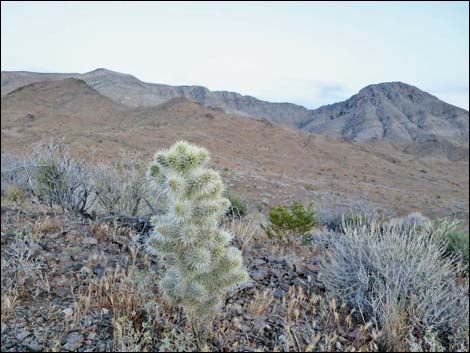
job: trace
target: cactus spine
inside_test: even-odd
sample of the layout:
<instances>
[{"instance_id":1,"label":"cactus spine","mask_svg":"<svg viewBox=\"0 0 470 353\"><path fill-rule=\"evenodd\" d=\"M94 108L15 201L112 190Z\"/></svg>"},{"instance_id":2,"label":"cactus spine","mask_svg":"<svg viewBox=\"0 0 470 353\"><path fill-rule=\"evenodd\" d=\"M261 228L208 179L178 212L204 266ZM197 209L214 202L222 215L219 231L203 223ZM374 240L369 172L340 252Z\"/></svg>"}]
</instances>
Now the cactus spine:
<instances>
[{"instance_id":1,"label":"cactus spine","mask_svg":"<svg viewBox=\"0 0 470 353\"><path fill-rule=\"evenodd\" d=\"M164 213L152 218L154 230L147 240L147 248L150 253L159 257L165 265L166 270L160 281L160 286L166 296L172 303L182 306L190 318L203 318L213 315L220 306L226 291L247 280L249 276L243 267L241 252L236 248L229 246L231 239L231 233L218 227L218 221L230 204L229 200L223 197L224 186L218 173L206 167L209 160L208 150L190 144L184 141L180 141L167 150L157 152L149 168L149 175L156 189L160 189L166 197L167 205Z\"/></svg>"}]
</instances>

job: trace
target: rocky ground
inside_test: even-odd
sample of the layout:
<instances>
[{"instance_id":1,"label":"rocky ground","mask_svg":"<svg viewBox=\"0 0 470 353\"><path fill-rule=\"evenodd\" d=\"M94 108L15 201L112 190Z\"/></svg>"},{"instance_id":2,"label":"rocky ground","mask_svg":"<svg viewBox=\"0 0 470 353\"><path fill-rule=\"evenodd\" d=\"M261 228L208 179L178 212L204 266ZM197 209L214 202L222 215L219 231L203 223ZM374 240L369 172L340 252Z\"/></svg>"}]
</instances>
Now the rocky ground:
<instances>
[{"instance_id":1,"label":"rocky ground","mask_svg":"<svg viewBox=\"0 0 470 353\"><path fill-rule=\"evenodd\" d=\"M247 286L228 296L224 307L214 321L205 323L206 332L194 331L180 310L170 306L163 300L156 284L162 268L159 262L147 255L140 244L144 235L115 222L86 221L72 218L38 207L16 207L12 205L2 205L1 253L2 259L1 351L175 351L199 350L208 351L258 351L375 350L380 333L373 329L372 324L363 322L358 314L343 304L327 300L317 279L317 261L323 249L318 245L304 245L300 242L283 243L265 238L259 227L259 220L254 218L226 220L225 224L235 235L234 243L242 249L251 280Z\"/></svg>"}]
</instances>

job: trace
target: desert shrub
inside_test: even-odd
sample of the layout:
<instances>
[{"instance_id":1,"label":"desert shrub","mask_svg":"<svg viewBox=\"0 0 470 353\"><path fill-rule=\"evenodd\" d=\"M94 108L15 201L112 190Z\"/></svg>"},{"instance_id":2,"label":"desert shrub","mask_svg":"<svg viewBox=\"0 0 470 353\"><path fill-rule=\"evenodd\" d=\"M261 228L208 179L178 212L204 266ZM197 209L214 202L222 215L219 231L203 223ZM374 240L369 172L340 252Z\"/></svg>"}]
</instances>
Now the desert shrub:
<instances>
[{"instance_id":1,"label":"desert shrub","mask_svg":"<svg viewBox=\"0 0 470 353\"><path fill-rule=\"evenodd\" d=\"M226 192L226 195L225 195L230 202L230 205L225 214L226 216L233 217L243 217L247 215L247 210L248 212L247 206L237 195L232 192Z\"/></svg>"},{"instance_id":2,"label":"desert shrub","mask_svg":"<svg viewBox=\"0 0 470 353\"><path fill-rule=\"evenodd\" d=\"M29 165L26 159L22 157L10 153L2 152L1 155L1 190L2 196L9 188L14 187L20 189L27 193L30 191L30 185L28 179L28 175L26 169Z\"/></svg>"},{"instance_id":3,"label":"desert shrub","mask_svg":"<svg viewBox=\"0 0 470 353\"><path fill-rule=\"evenodd\" d=\"M450 254L457 254L466 265L468 270L469 260L469 234L470 233L456 230L448 232L447 237L448 242L447 251Z\"/></svg>"},{"instance_id":4,"label":"desert shrub","mask_svg":"<svg viewBox=\"0 0 470 353\"><path fill-rule=\"evenodd\" d=\"M62 140L51 140L50 142L40 144L33 153L32 160L33 169L30 180L33 191L42 201L60 206L63 211L85 214L91 208L94 201L94 188L92 179L89 171L84 162L79 159L72 159L69 154L68 148Z\"/></svg>"},{"instance_id":5,"label":"desert shrub","mask_svg":"<svg viewBox=\"0 0 470 353\"><path fill-rule=\"evenodd\" d=\"M385 348L397 351L409 349L403 346L404 342L410 341L410 332L416 337L428 335L431 330L441 343L450 342L450 346L460 344L468 334L468 290L457 284L456 277L460 270L460 265L455 257L445 256L446 249L445 234L455 224L451 222L437 222L427 227L419 227L415 225L408 227L391 224L381 224L377 221L365 222L360 220L356 222L344 225L345 235L331 243L325 257L321 260L319 280L323 283L330 295L344 299L360 309L367 320L372 320L382 330Z\"/></svg>"},{"instance_id":6,"label":"desert shrub","mask_svg":"<svg viewBox=\"0 0 470 353\"><path fill-rule=\"evenodd\" d=\"M315 196L315 202L316 219L318 223L323 225L335 232L342 232L343 218L353 220L359 216L367 218L374 218L377 214L375 207L365 200L360 198L352 199L346 199L331 193L320 193Z\"/></svg>"},{"instance_id":7,"label":"desert shrub","mask_svg":"<svg viewBox=\"0 0 470 353\"><path fill-rule=\"evenodd\" d=\"M420 213L418 212L414 212L409 214L405 217L397 218L392 218L388 223L397 227L404 228L423 228L432 226L431 221ZM444 229L441 226L440 229Z\"/></svg>"},{"instance_id":8,"label":"desert shrub","mask_svg":"<svg viewBox=\"0 0 470 353\"><path fill-rule=\"evenodd\" d=\"M127 154L122 156L117 162L99 165L95 168L93 173L95 190L97 197L97 204L101 210L108 214L121 214L129 216L141 216L152 212L153 205L149 204L149 191L144 169L139 164L135 156Z\"/></svg>"},{"instance_id":9,"label":"desert shrub","mask_svg":"<svg viewBox=\"0 0 470 353\"><path fill-rule=\"evenodd\" d=\"M293 202L290 206L280 205L269 209L268 218L268 222L260 225L269 238L284 238L286 239L299 236L310 231L315 224L316 219L315 216L315 212L312 205L305 206L298 202Z\"/></svg>"},{"instance_id":10,"label":"desert shrub","mask_svg":"<svg viewBox=\"0 0 470 353\"><path fill-rule=\"evenodd\" d=\"M180 141L169 149L157 152L149 170L155 189L162 189L168 200L166 213L152 217L154 230L147 240L147 247L150 253L157 256L164 262L166 269L159 283L165 295L171 302L184 308L191 321L200 321L215 314L221 304L226 291L247 280L248 276L242 265L242 258L240 250L229 246L232 237L230 233L217 227L218 223L229 205L229 200L223 197L224 186L218 173L206 167L209 157L208 150Z\"/></svg>"}]
</instances>

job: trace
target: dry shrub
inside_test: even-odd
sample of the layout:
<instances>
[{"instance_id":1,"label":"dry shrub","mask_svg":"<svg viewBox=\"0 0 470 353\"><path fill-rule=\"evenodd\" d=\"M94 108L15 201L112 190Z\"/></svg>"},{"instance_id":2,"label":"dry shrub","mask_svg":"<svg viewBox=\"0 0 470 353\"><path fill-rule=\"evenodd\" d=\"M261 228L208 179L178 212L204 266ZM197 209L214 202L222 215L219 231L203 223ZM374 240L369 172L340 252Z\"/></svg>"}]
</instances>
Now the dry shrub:
<instances>
[{"instance_id":1,"label":"dry shrub","mask_svg":"<svg viewBox=\"0 0 470 353\"><path fill-rule=\"evenodd\" d=\"M44 259L38 255L38 251L39 247L38 242L40 235L31 232L30 227L25 227L24 229L16 233L13 241L2 249L2 292L15 292L17 298L25 297L33 293L37 295L39 291L43 290L46 280L43 274L44 266Z\"/></svg>"},{"instance_id":2,"label":"dry shrub","mask_svg":"<svg viewBox=\"0 0 470 353\"><path fill-rule=\"evenodd\" d=\"M365 222L360 216L357 221L344 224L345 236L337 238L331 245L320 265L320 279L331 295L342 298L359 309L366 318L370 318L384 332L383 343L386 349L402 350L409 348L403 345L408 340L410 332L417 337L422 337L431 331L442 343L449 342L449 350L464 343L468 334L468 289L458 285L456 280L461 266L455 257L446 256L445 234L448 225L436 223L429 227L422 227L407 223L406 227L392 224L382 224L375 220Z\"/></svg>"},{"instance_id":3,"label":"dry shrub","mask_svg":"<svg viewBox=\"0 0 470 353\"><path fill-rule=\"evenodd\" d=\"M43 142L38 145L32 153L31 162L32 170L29 171L29 180L34 194L41 200L51 205L55 204L59 206L63 212L69 212L87 215L94 202L94 189L90 172L83 160L77 158L73 160L69 153L69 149L63 140L57 140L51 139L48 143Z\"/></svg>"},{"instance_id":4,"label":"dry shrub","mask_svg":"<svg viewBox=\"0 0 470 353\"><path fill-rule=\"evenodd\" d=\"M1 192L3 196L7 191L8 189L13 187L21 190L26 193L30 191L30 186L29 182L28 175L25 168L29 165L26 159L20 156L5 152L1 152Z\"/></svg>"},{"instance_id":5,"label":"dry shrub","mask_svg":"<svg viewBox=\"0 0 470 353\"><path fill-rule=\"evenodd\" d=\"M118 161L99 165L94 170L94 183L98 200L98 205L101 210L108 214L121 214L129 216L138 216L151 214L155 210L153 205L149 201L149 190L145 174L144 166L137 160L136 156L128 153L122 155Z\"/></svg>"}]
</instances>

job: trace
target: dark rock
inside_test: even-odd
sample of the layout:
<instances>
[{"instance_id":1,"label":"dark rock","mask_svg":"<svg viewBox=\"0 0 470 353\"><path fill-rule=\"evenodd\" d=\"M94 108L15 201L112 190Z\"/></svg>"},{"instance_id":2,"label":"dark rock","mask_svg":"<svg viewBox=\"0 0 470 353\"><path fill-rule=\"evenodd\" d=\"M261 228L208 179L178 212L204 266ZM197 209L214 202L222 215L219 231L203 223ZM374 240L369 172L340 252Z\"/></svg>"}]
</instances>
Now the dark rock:
<instances>
[{"instance_id":1,"label":"dark rock","mask_svg":"<svg viewBox=\"0 0 470 353\"><path fill-rule=\"evenodd\" d=\"M93 268L93 273L94 273L99 276L102 276L105 272L105 268L101 266L97 266Z\"/></svg>"},{"instance_id":2,"label":"dark rock","mask_svg":"<svg viewBox=\"0 0 470 353\"><path fill-rule=\"evenodd\" d=\"M282 299L286 294L286 292L281 289L278 289L274 291L273 296L277 299Z\"/></svg>"}]
</instances>

